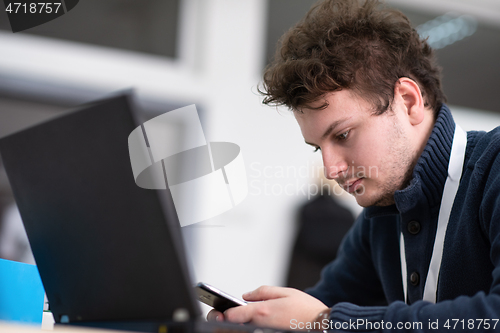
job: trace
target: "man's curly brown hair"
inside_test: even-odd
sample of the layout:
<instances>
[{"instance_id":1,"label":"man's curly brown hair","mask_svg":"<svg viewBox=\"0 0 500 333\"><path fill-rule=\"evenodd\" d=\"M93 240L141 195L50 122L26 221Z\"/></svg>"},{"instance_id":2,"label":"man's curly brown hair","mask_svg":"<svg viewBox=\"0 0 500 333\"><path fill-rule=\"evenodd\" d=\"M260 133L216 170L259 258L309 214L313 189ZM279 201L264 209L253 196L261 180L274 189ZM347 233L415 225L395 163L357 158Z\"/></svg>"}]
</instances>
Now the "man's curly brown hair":
<instances>
[{"instance_id":1,"label":"man's curly brown hair","mask_svg":"<svg viewBox=\"0 0 500 333\"><path fill-rule=\"evenodd\" d=\"M319 106L312 107L311 103L321 101L321 97L327 93L344 89L350 89L374 105L374 114L382 114L390 107L394 97L394 87L399 78L408 77L418 83L424 98L425 106L433 109L436 115L446 98L441 88L440 77L440 68L436 65L432 50L425 40L421 39L405 15L398 11L381 6L378 0L326 0L315 4L303 19L293 27L282 37L273 62L264 71L263 89L259 89L264 96L263 104L283 105L300 112L302 108L321 109L327 107L326 101Z\"/></svg>"}]
</instances>

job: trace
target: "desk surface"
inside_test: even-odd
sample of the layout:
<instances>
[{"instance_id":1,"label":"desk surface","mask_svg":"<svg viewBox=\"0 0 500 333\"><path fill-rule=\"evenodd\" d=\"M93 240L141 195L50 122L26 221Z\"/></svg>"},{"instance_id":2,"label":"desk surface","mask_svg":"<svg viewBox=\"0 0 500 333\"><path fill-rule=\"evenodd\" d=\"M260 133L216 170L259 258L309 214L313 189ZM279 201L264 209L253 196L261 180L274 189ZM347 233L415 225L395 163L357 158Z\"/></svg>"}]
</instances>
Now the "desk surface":
<instances>
[{"instance_id":1,"label":"desk surface","mask_svg":"<svg viewBox=\"0 0 500 333\"><path fill-rule=\"evenodd\" d=\"M49 330L42 330L40 326L24 325L14 324L6 322L0 321L0 332L5 333L48 333L52 332L65 333L113 333L122 332L122 331L111 330L99 329L88 328L72 327L65 327L55 326L53 331ZM129 332L123 332L125 333L131 333Z\"/></svg>"}]
</instances>

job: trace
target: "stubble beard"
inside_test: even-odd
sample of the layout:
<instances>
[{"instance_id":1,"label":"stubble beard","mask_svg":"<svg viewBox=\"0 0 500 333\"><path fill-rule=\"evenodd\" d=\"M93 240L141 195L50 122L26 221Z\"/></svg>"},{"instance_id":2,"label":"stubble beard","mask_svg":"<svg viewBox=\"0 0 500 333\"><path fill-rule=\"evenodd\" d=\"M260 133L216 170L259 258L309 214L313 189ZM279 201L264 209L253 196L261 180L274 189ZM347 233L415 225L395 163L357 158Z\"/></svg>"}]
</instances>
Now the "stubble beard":
<instances>
[{"instance_id":1,"label":"stubble beard","mask_svg":"<svg viewBox=\"0 0 500 333\"><path fill-rule=\"evenodd\" d=\"M390 155L390 163L392 164L390 168L388 168L387 180L380 184L379 189L380 193L370 206L388 206L395 203L394 196L396 191L404 189L410 184L412 177L414 168L417 162L418 158L411 150L410 140L409 139L397 122L394 122L394 133L393 140L387 143L391 146Z\"/></svg>"}]
</instances>

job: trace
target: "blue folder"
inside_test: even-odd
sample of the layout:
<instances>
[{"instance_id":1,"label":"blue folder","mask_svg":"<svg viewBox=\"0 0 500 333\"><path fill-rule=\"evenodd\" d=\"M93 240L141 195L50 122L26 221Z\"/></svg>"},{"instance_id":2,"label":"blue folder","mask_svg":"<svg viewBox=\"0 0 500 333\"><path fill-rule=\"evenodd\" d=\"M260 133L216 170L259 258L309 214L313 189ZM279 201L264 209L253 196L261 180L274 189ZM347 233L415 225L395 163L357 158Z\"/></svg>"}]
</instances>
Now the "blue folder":
<instances>
[{"instance_id":1,"label":"blue folder","mask_svg":"<svg viewBox=\"0 0 500 333\"><path fill-rule=\"evenodd\" d=\"M33 265L8 260L0 259L0 320L21 322L35 324L41 324L43 315L44 297L44 290L37 267Z\"/></svg>"}]
</instances>

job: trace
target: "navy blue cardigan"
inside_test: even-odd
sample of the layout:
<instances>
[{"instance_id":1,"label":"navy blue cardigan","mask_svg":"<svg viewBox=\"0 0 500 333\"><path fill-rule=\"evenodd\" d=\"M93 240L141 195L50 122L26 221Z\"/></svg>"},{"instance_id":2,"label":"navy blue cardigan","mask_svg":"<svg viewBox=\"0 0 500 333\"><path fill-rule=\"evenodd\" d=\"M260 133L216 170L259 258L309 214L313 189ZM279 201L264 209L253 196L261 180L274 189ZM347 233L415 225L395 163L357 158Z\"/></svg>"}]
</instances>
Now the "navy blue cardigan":
<instances>
[{"instance_id":1,"label":"navy blue cardigan","mask_svg":"<svg viewBox=\"0 0 500 333\"><path fill-rule=\"evenodd\" d=\"M432 253L441 199L446 178L455 124L449 109L443 106L424 150L415 167L410 185L406 189L395 192L395 204L387 207L371 207L364 210L349 233L344 239L337 259L324 268L320 282L307 292L316 297L332 308L330 319L334 322L352 322L358 319L365 319L374 322L391 322L393 330L398 322L421 322L424 332L428 330L429 319L433 323L438 319L439 329L443 331L447 319L464 319L466 327L469 319L477 320L473 331L479 326L479 319L500 319L500 127L490 132L468 132L466 153L462 177L452 210L446 234L439 278L436 305L422 300L423 291ZM408 280L409 305L404 303L400 259L399 242L401 230L405 240L408 277L414 272L413 284ZM451 329L456 321L450 321ZM414 228L417 221L420 229ZM500 322L495 329L500 330ZM461 321L456 328L463 326Z\"/></svg>"}]
</instances>

